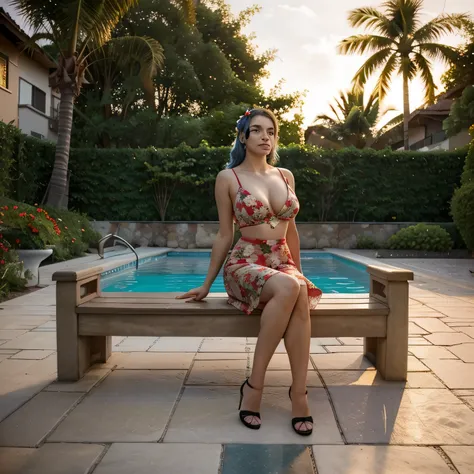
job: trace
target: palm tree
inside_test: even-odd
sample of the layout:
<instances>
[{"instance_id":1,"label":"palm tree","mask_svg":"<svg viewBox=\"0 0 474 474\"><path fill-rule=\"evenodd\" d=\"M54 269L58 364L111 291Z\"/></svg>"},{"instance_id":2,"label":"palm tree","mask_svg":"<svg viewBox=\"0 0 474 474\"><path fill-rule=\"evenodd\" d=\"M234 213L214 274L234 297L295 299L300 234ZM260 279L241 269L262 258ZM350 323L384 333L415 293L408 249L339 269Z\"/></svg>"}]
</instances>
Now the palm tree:
<instances>
[{"instance_id":1,"label":"palm tree","mask_svg":"<svg viewBox=\"0 0 474 474\"><path fill-rule=\"evenodd\" d=\"M325 114L316 116L315 123L312 128L316 134L322 136L325 140L329 140L335 148L340 148L350 146L354 146L357 148L364 148L372 145L380 134L377 130L377 126L386 113L396 109L389 107L381 110L380 105L380 100L376 91L372 92L366 104L364 106L364 90L353 88L346 93L341 91L338 97L334 98L334 104L330 104L330 108L334 115L333 117ZM396 117L386 124L384 129L401 121L401 115Z\"/></svg>"},{"instance_id":2,"label":"palm tree","mask_svg":"<svg viewBox=\"0 0 474 474\"><path fill-rule=\"evenodd\" d=\"M137 4L139 0L10 0L11 5L17 8L34 32L31 39L33 43L41 39L51 41L60 53L56 70L50 77L50 86L60 90L61 96L59 111L59 127L54 166L49 186L47 204L59 208L67 208L68 166L74 100L80 92L85 79L85 73L92 56L111 40L113 29L130 8ZM116 51L133 50L139 45L148 52L140 59L140 66L151 76L162 61L162 48L150 39L138 39L132 37L128 39L115 39L111 49ZM179 0L179 3L192 18L193 0Z\"/></svg>"},{"instance_id":3,"label":"palm tree","mask_svg":"<svg viewBox=\"0 0 474 474\"><path fill-rule=\"evenodd\" d=\"M419 73L424 84L425 102L430 103L434 102L436 88L432 74L432 60L440 60L448 62L456 57L456 49L436 42L442 34L456 32L470 18L466 14L442 14L421 26L421 16L422 0L388 0L381 5L385 10L384 14L374 7L358 8L350 11L348 19L352 27L364 27L373 34L362 34L351 36L341 41L338 47L339 52L343 54L374 52L357 72L353 80L355 87L360 88L376 70L381 69L376 88L381 101L387 93L394 73L401 74L403 78L403 96L404 142L405 149L409 148L408 136L409 102L409 82Z\"/></svg>"}]
</instances>

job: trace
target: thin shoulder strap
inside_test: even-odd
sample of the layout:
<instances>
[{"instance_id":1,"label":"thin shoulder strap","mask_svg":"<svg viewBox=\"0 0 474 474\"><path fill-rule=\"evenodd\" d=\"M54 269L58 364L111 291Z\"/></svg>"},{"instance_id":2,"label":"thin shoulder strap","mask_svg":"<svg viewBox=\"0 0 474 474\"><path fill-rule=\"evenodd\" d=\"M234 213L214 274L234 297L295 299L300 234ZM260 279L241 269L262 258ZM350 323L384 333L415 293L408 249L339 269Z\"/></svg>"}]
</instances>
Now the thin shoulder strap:
<instances>
[{"instance_id":1,"label":"thin shoulder strap","mask_svg":"<svg viewBox=\"0 0 474 474\"><path fill-rule=\"evenodd\" d=\"M233 168L232 169L232 170L237 180L240 187L242 187L241 183L238 177L238 176Z\"/></svg>"},{"instance_id":2,"label":"thin shoulder strap","mask_svg":"<svg viewBox=\"0 0 474 474\"><path fill-rule=\"evenodd\" d=\"M280 169L281 168L277 168L285 182L286 182L287 185L289 185L288 179L286 178Z\"/></svg>"}]
</instances>

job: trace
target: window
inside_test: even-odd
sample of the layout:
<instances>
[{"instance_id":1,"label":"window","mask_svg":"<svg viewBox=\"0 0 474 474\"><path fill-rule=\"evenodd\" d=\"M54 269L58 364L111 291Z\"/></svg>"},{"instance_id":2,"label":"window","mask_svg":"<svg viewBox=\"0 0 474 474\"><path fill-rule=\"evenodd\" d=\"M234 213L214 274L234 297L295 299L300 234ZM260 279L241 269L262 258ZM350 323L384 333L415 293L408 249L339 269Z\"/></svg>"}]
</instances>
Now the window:
<instances>
[{"instance_id":1,"label":"window","mask_svg":"<svg viewBox=\"0 0 474 474\"><path fill-rule=\"evenodd\" d=\"M8 88L8 57L0 53L0 85L1 87Z\"/></svg>"},{"instance_id":2,"label":"window","mask_svg":"<svg viewBox=\"0 0 474 474\"><path fill-rule=\"evenodd\" d=\"M40 89L26 81L20 78L20 84L19 105L30 105L41 112L46 113L46 93Z\"/></svg>"}]
</instances>

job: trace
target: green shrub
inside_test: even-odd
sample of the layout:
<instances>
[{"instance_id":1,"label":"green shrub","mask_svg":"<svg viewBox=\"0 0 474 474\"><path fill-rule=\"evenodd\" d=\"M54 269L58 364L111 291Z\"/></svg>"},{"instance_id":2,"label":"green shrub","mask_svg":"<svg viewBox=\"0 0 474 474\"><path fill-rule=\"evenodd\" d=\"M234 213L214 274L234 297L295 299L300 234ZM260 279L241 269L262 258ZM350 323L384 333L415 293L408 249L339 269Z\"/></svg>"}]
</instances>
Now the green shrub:
<instances>
[{"instance_id":1,"label":"green shrub","mask_svg":"<svg viewBox=\"0 0 474 474\"><path fill-rule=\"evenodd\" d=\"M455 191L452 201L452 210L453 218L467 246L470 250L474 250L474 181L463 185Z\"/></svg>"},{"instance_id":2,"label":"green shrub","mask_svg":"<svg viewBox=\"0 0 474 474\"><path fill-rule=\"evenodd\" d=\"M0 207L0 231L10 243L13 249L44 249L48 246L57 245L61 239L59 237L61 232L55 220L44 210L40 208L36 208L22 203L8 205L6 204Z\"/></svg>"},{"instance_id":3,"label":"green shrub","mask_svg":"<svg viewBox=\"0 0 474 474\"><path fill-rule=\"evenodd\" d=\"M24 289L27 282L27 277L30 275L23 276L23 264L19 260L18 256L14 250L12 250L10 243L6 240L2 234L0 234L0 301L4 300L12 291L20 291Z\"/></svg>"},{"instance_id":4,"label":"green shrub","mask_svg":"<svg viewBox=\"0 0 474 474\"><path fill-rule=\"evenodd\" d=\"M12 177L11 176L11 168L14 162L14 158L17 153L15 149L17 145L20 134L19 129L10 124L6 124L0 121L0 197L8 194L10 190Z\"/></svg>"},{"instance_id":5,"label":"green shrub","mask_svg":"<svg viewBox=\"0 0 474 474\"><path fill-rule=\"evenodd\" d=\"M61 244L54 250L53 257L53 261L62 261L83 255L86 252L90 245L96 243L101 238L100 234L93 230L89 220L86 215L71 211L54 209L46 207L50 214L55 216L62 233L61 236Z\"/></svg>"},{"instance_id":6,"label":"green shrub","mask_svg":"<svg viewBox=\"0 0 474 474\"><path fill-rule=\"evenodd\" d=\"M470 129L472 139L466 159L461 179L461 188L455 190L451 203L451 211L453 219L463 238L468 248L474 251L474 124Z\"/></svg>"},{"instance_id":7,"label":"green shrub","mask_svg":"<svg viewBox=\"0 0 474 474\"><path fill-rule=\"evenodd\" d=\"M7 220L1 225L4 233L13 247L20 248L43 248L49 245L54 245L53 261L62 261L83 255L90 245L100 240L100 235L94 231L86 215L71 211L48 208L44 209L7 199L1 197L0 206L8 208L8 215L12 214L16 227L8 225ZM40 232L34 233L28 225L33 222L39 227ZM17 214L27 214L22 218ZM53 229L57 228L59 235ZM29 216L35 216L34 220ZM19 227L20 223L24 227Z\"/></svg>"},{"instance_id":8,"label":"green shrub","mask_svg":"<svg viewBox=\"0 0 474 474\"><path fill-rule=\"evenodd\" d=\"M452 240L448 232L439 226L437 225L417 224L417 225L404 228L389 238L388 245L390 249L431 251L444 252L450 250L452 247Z\"/></svg>"},{"instance_id":9,"label":"green shrub","mask_svg":"<svg viewBox=\"0 0 474 474\"><path fill-rule=\"evenodd\" d=\"M374 238L372 236L358 235L357 238L356 248L359 249L379 249L384 247L384 245L380 243Z\"/></svg>"}]
</instances>

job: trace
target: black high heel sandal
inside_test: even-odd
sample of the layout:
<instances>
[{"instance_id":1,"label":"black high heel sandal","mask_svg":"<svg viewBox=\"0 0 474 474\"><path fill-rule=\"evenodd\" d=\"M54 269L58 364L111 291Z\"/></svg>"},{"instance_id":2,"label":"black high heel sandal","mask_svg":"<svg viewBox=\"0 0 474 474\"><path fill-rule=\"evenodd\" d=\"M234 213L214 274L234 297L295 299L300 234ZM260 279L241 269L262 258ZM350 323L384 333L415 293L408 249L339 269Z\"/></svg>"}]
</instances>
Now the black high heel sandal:
<instances>
[{"instance_id":1,"label":"black high heel sandal","mask_svg":"<svg viewBox=\"0 0 474 474\"><path fill-rule=\"evenodd\" d=\"M246 427L250 429L257 430L261 428L261 423L257 424L251 424L244 419L250 416L255 417L261 420L261 417L259 412L250 411L246 410L240 410L242 404L243 396L243 390L246 383L251 389L256 390L249 382L247 378L243 383L240 388L240 400L238 408L239 412L239 416L241 421Z\"/></svg>"},{"instance_id":2,"label":"black high heel sandal","mask_svg":"<svg viewBox=\"0 0 474 474\"><path fill-rule=\"evenodd\" d=\"M313 428L306 430L298 430L295 426L299 423L309 423L313 424L313 420L312 416L306 416L304 417L296 417L292 418L291 423L293 428L296 433L302 436L308 436L312 434L313 430ZM291 386L289 389L289 396L291 402ZM306 389L305 395L307 395L307 391Z\"/></svg>"}]
</instances>

